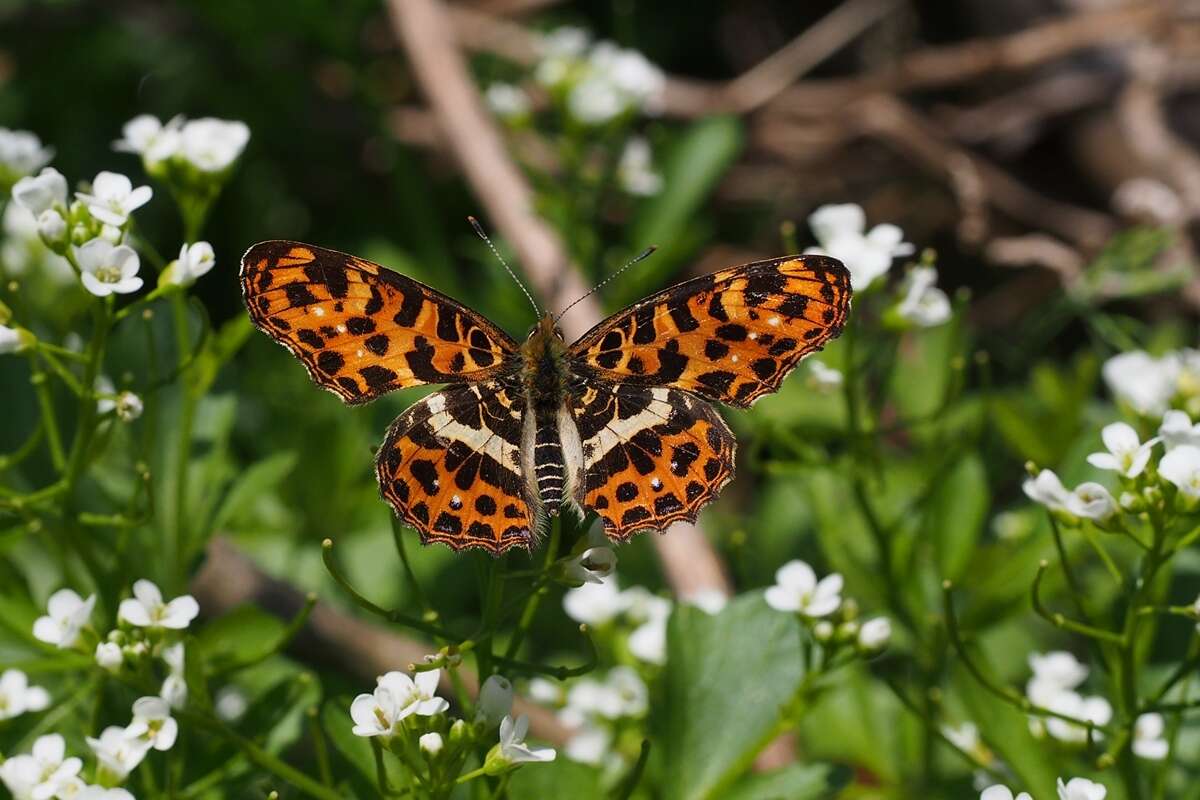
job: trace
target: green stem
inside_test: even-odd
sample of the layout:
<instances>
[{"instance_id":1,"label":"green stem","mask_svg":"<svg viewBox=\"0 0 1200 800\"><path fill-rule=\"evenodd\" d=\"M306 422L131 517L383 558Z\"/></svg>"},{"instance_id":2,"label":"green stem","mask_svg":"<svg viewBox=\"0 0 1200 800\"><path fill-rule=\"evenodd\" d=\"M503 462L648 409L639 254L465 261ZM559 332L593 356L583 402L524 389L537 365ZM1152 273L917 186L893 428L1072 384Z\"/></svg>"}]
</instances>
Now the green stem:
<instances>
[{"instance_id":1,"label":"green stem","mask_svg":"<svg viewBox=\"0 0 1200 800\"><path fill-rule=\"evenodd\" d=\"M532 625L542 598L548 591L548 587L544 586L531 594L527 601L520 618L503 656L507 659L513 659L517 654L525 636ZM552 568L557 553L562 527L562 520L559 516L553 523L543 562L543 572L548 573Z\"/></svg>"},{"instance_id":2,"label":"green stem","mask_svg":"<svg viewBox=\"0 0 1200 800\"><path fill-rule=\"evenodd\" d=\"M394 544L409 584L412 588L413 595L423 612L428 616L432 614L436 615L435 611L429 603L411 566L404 540L404 535L401 523L396 515L392 514L390 518ZM429 621L436 621L435 617Z\"/></svg>"},{"instance_id":3,"label":"green stem","mask_svg":"<svg viewBox=\"0 0 1200 800\"><path fill-rule=\"evenodd\" d=\"M326 538L322 544L322 557L326 569L334 579L360 607L389 621L450 641L458 641L458 637L446 630L417 618L409 616L398 610L386 610L367 599L357 592L338 568L333 558L333 541Z\"/></svg>"},{"instance_id":4,"label":"green stem","mask_svg":"<svg viewBox=\"0 0 1200 800\"><path fill-rule=\"evenodd\" d=\"M173 585L181 585L183 578L183 569L189 537L187 509L188 479L196 399L184 380L180 387L180 409L177 424L177 444L174 491L174 523L171 527L171 534L166 541L166 555L167 569ZM189 356L189 335L186 303L183 294L177 294L172 297L171 305L180 367L186 362Z\"/></svg>"},{"instance_id":5,"label":"green stem","mask_svg":"<svg viewBox=\"0 0 1200 800\"><path fill-rule=\"evenodd\" d=\"M66 458L49 388L47 377L35 352L30 351L31 372L30 381L34 388L53 466L60 474L65 471Z\"/></svg>"},{"instance_id":6,"label":"green stem","mask_svg":"<svg viewBox=\"0 0 1200 800\"><path fill-rule=\"evenodd\" d=\"M1043 605L1040 595L1041 582L1048 567L1048 562L1044 560L1040 562L1031 589L1031 602L1036 613L1051 624L1063 630L1071 631L1094 639L1111 642L1120 647L1126 644L1123 637L1110 631L1070 619L1060 613L1051 612Z\"/></svg>"}]
</instances>

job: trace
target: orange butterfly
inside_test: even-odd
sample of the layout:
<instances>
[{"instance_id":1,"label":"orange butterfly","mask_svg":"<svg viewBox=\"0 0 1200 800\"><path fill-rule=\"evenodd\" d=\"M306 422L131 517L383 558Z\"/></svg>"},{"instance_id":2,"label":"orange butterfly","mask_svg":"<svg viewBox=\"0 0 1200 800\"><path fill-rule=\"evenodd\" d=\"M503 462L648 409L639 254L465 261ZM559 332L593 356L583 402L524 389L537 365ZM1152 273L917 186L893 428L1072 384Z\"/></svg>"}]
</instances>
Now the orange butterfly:
<instances>
[{"instance_id":1,"label":"orange butterfly","mask_svg":"<svg viewBox=\"0 0 1200 800\"><path fill-rule=\"evenodd\" d=\"M543 522L566 502L600 515L607 535L623 542L641 530L663 530L676 520L692 520L732 477L736 440L709 400L744 408L776 389L798 361L841 332L851 300L849 273L838 260L814 255L790 256L738 266L678 284L609 317L569 347L549 314L541 319L521 345L481 315L426 285L354 256L291 241L266 241L252 246L243 257L240 284L253 323L297 356L317 383L352 404L368 402L391 390L422 384L449 384L410 407L393 423L377 456L376 471L383 496L425 542L444 542L454 549L481 547L495 556L514 546L530 547Z\"/></svg>"}]
</instances>

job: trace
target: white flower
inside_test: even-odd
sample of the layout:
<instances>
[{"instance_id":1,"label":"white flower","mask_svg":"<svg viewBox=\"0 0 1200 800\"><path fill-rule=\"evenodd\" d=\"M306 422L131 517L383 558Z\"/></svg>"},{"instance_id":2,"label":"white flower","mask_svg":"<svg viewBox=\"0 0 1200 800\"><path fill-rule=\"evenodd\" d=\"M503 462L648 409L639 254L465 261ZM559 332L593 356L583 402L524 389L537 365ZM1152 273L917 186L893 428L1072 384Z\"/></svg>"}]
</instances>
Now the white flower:
<instances>
[{"instance_id":1,"label":"white flower","mask_svg":"<svg viewBox=\"0 0 1200 800\"><path fill-rule=\"evenodd\" d=\"M1181 445L1171 450L1163 456L1158 465L1159 474L1165 479L1174 485L1185 495L1192 498L1200 497L1200 447L1193 445Z\"/></svg>"},{"instance_id":2,"label":"white flower","mask_svg":"<svg viewBox=\"0 0 1200 800\"><path fill-rule=\"evenodd\" d=\"M142 579L135 582L133 586L134 597L123 600L118 607L118 619L138 627L158 627L179 630L186 629L199 612L198 602L190 595L183 595L164 604L160 590L152 581Z\"/></svg>"},{"instance_id":3,"label":"white flower","mask_svg":"<svg viewBox=\"0 0 1200 800\"><path fill-rule=\"evenodd\" d=\"M817 359L808 359L809 371L807 382L808 387L821 394L830 394L841 389L844 382L844 377L841 371L829 367L823 362Z\"/></svg>"},{"instance_id":4,"label":"white flower","mask_svg":"<svg viewBox=\"0 0 1200 800\"><path fill-rule=\"evenodd\" d=\"M1027 660L1034 675L1027 686L1027 697L1036 704L1044 705L1049 699L1063 691L1073 690L1085 681L1089 673L1088 667L1077 660L1071 653L1064 651L1053 651L1045 654L1031 653Z\"/></svg>"},{"instance_id":5,"label":"white flower","mask_svg":"<svg viewBox=\"0 0 1200 800\"><path fill-rule=\"evenodd\" d=\"M122 129L123 138L113 143L114 150L141 155L147 164L154 164L168 159L177 152L181 144L180 130L183 125L183 118L178 116L170 120L165 126L155 116L143 114L136 117L125 124Z\"/></svg>"},{"instance_id":6,"label":"white flower","mask_svg":"<svg viewBox=\"0 0 1200 800\"><path fill-rule=\"evenodd\" d=\"M1117 422L1105 426L1101 432L1101 438L1108 452L1091 453L1087 458L1088 463L1099 469L1113 471L1127 478L1135 478L1144 470L1150 459L1152 449L1158 440L1153 438L1144 443L1140 442L1137 432L1125 422Z\"/></svg>"},{"instance_id":7,"label":"white flower","mask_svg":"<svg viewBox=\"0 0 1200 800\"><path fill-rule=\"evenodd\" d=\"M525 744L525 738L528 730L529 720L525 715L521 715L515 722L511 716L505 716L500 724L499 737L499 747L502 758L509 764L518 764L526 762L547 762L555 760L556 752L551 748L531 748Z\"/></svg>"},{"instance_id":8,"label":"white flower","mask_svg":"<svg viewBox=\"0 0 1200 800\"><path fill-rule=\"evenodd\" d=\"M576 621L590 625L601 625L617 617L625 608L615 575L611 575L598 583L587 583L564 593L563 606L567 615Z\"/></svg>"},{"instance_id":9,"label":"white flower","mask_svg":"<svg viewBox=\"0 0 1200 800\"><path fill-rule=\"evenodd\" d=\"M483 721L488 727L498 724L501 719L511 713L514 692L511 682L507 679L497 674L493 674L487 678L480 690L476 707L476 721Z\"/></svg>"},{"instance_id":10,"label":"white flower","mask_svg":"<svg viewBox=\"0 0 1200 800\"><path fill-rule=\"evenodd\" d=\"M1070 496L1058 477L1052 470L1042 469L1035 478L1027 478L1023 483L1023 491L1032 500L1052 510L1066 510Z\"/></svg>"},{"instance_id":11,"label":"white flower","mask_svg":"<svg viewBox=\"0 0 1200 800\"><path fill-rule=\"evenodd\" d=\"M605 123L627 110L627 102L614 84L600 75L589 75L571 89L567 99L568 110L572 117L583 123L596 125Z\"/></svg>"},{"instance_id":12,"label":"white flower","mask_svg":"<svg viewBox=\"0 0 1200 800\"><path fill-rule=\"evenodd\" d=\"M1050 698L1044 705L1048 709L1075 719L1093 723L1098 727L1106 724L1112 719L1112 709L1108 701L1100 697L1084 697L1073 691L1064 690ZM1087 741L1087 728L1057 717L1049 717L1044 722L1046 731L1055 739L1071 743L1082 743Z\"/></svg>"},{"instance_id":13,"label":"white flower","mask_svg":"<svg viewBox=\"0 0 1200 800\"><path fill-rule=\"evenodd\" d=\"M226 686L217 692L214 702L214 710L219 718L228 722L236 721L245 713L248 707L247 699L243 692L234 686Z\"/></svg>"},{"instance_id":14,"label":"white flower","mask_svg":"<svg viewBox=\"0 0 1200 800\"><path fill-rule=\"evenodd\" d=\"M1179 410L1169 410L1164 413L1158 432L1159 437L1168 452L1177 447L1183 445L1200 446L1200 422L1193 425L1187 413Z\"/></svg>"},{"instance_id":15,"label":"white flower","mask_svg":"<svg viewBox=\"0 0 1200 800\"><path fill-rule=\"evenodd\" d=\"M709 615L718 615L728 603L728 598L723 591L713 588L708 588L691 593L681 598L681 602L699 608Z\"/></svg>"},{"instance_id":16,"label":"white flower","mask_svg":"<svg viewBox=\"0 0 1200 800\"><path fill-rule=\"evenodd\" d=\"M162 652L163 661L167 664L169 672L162 685L159 694L171 707L176 709L183 708L186 704L188 693L188 689L184 674L185 666L185 652L183 643L179 642L166 648Z\"/></svg>"},{"instance_id":17,"label":"white flower","mask_svg":"<svg viewBox=\"0 0 1200 800\"><path fill-rule=\"evenodd\" d=\"M377 678L377 686L373 694L359 694L353 702L350 711L354 723L353 734L363 737L382 736L388 737L394 734L399 723L412 714L429 716L444 712L450 707L447 701L435 695L439 680L440 670L416 672L415 678L411 678L405 673L393 671Z\"/></svg>"},{"instance_id":18,"label":"white flower","mask_svg":"<svg viewBox=\"0 0 1200 800\"><path fill-rule=\"evenodd\" d=\"M1142 416L1158 416L1165 412L1169 402L1176 392L1178 379L1182 366L1178 355L1170 354L1160 359L1139 350L1120 354L1107 360L1102 369L1102 375L1112 394Z\"/></svg>"},{"instance_id":19,"label":"white flower","mask_svg":"<svg viewBox=\"0 0 1200 800\"><path fill-rule=\"evenodd\" d=\"M606 682L616 697L618 702L616 716L635 717L642 717L648 711L649 693L648 688L636 670L627 666L619 666L613 668L608 674Z\"/></svg>"},{"instance_id":20,"label":"white flower","mask_svg":"<svg viewBox=\"0 0 1200 800\"><path fill-rule=\"evenodd\" d=\"M102 170L94 179L91 193L76 192L76 197L86 204L91 215L100 222L119 227L124 226L132 212L149 202L153 193L149 186L133 187L129 178L122 174Z\"/></svg>"},{"instance_id":21,"label":"white flower","mask_svg":"<svg viewBox=\"0 0 1200 800\"><path fill-rule=\"evenodd\" d=\"M571 735L564 747L564 754L571 760L586 764L601 765L610 751L612 736L611 732L606 728L590 724L586 724L577 728Z\"/></svg>"},{"instance_id":22,"label":"white flower","mask_svg":"<svg viewBox=\"0 0 1200 800\"><path fill-rule=\"evenodd\" d=\"M31 174L49 162L53 155L53 150L42 146L40 139L31 132L0 127L0 172L5 173L12 179Z\"/></svg>"},{"instance_id":23,"label":"white flower","mask_svg":"<svg viewBox=\"0 0 1200 800\"><path fill-rule=\"evenodd\" d=\"M12 328L0 324L0 354L6 354L19 352L26 346L20 332Z\"/></svg>"},{"instance_id":24,"label":"white flower","mask_svg":"<svg viewBox=\"0 0 1200 800\"><path fill-rule=\"evenodd\" d=\"M106 642L98 643L95 650L94 657L97 664L104 669L113 672L117 671L122 665L123 661L123 655L121 646L114 642Z\"/></svg>"},{"instance_id":25,"label":"white flower","mask_svg":"<svg viewBox=\"0 0 1200 800\"><path fill-rule=\"evenodd\" d=\"M140 417L144 409L144 405L141 399L134 393L130 391L122 391L116 398L115 410L118 418L125 422L131 422Z\"/></svg>"},{"instance_id":26,"label":"white flower","mask_svg":"<svg viewBox=\"0 0 1200 800\"><path fill-rule=\"evenodd\" d=\"M897 312L901 318L916 326L925 328L938 326L948 321L951 316L951 307L949 299L945 292L936 287L937 273L932 267L915 267L908 273L906 293L897 307Z\"/></svg>"},{"instance_id":27,"label":"white flower","mask_svg":"<svg viewBox=\"0 0 1200 800\"><path fill-rule=\"evenodd\" d=\"M1167 757L1169 749L1169 742L1163 737L1164 731L1164 721L1162 715L1157 713L1148 713L1139 716L1135 723L1132 745L1132 750L1137 756L1150 760L1161 760Z\"/></svg>"},{"instance_id":28,"label":"white flower","mask_svg":"<svg viewBox=\"0 0 1200 800\"><path fill-rule=\"evenodd\" d=\"M47 734L35 740L30 754L23 754L10 757L0 767L0 778L16 798L34 800L49 800L57 795L64 786L73 783L82 767L82 761L76 757L65 758L65 739L59 734Z\"/></svg>"},{"instance_id":29,"label":"white flower","mask_svg":"<svg viewBox=\"0 0 1200 800\"><path fill-rule=\"evenodd\" d=\"M530 109L530 101L528 95L520 88L511 84L497 82L490 85L485 92L485 102L493 113L502 118L514 118L526 116Z\"/></svg>"},{"instance_id":30,"label":"white flower","mask_svg":"<svg viewBox=\"0 0 1200 800\"><path fill-rule=\"evenodd\" d=\"M878 617L862 623L858 633L858 645L867 651L880 650L886 647L890 640L892 632L890 621L887 617Z\"/></svg>"},{"instance_id":31,"label":"white flower","mask_svg":"<svg viewBox=\"0 0 1200 800\"><path fill-rule=\"evenodd\" d=\"M1105 800L1107 789L1102 785L1083 778L1072 778L1065 785L1061 777L1057 779L1057 791L1059 800Z\"/></svg>"},{"instance_id":32,"label":"white flower","mask_svg":"<svg viewBox=\"0 0 1200 800\"><path fill-rule=\"evenodd\" d=\"M599 42L593 48L589 56L589 64L594 72L613 84L632 104L651 112L656 111L667 81L663 72L638 51L621 48L610 42Z\"/></svg>"},{"instance_id":33,"label":"white flower","mask_svg":"<svg viewBox=\"0 0 1200 800\"><path fill-rule=\"evenodd\" d=\"M430 732L420 736L418 741L420 749L430 758L436 757L443 748L444 742L442 736L436 732Z\"/></svg>"},{"instance_id":34,"label":"white flower","mask_svg":"<svg viewBox=\"0 0 1200 800\"><path fill-rule=\"evenodd\" d=\"M222 120L214 118L202 118L186 122L182 128L180 150L182 157L198 169L207 172L220 172L230 167L242 153L250 137L250 130L243 122Z\"/></svg>"},{"instance_id":35,"label":"white flower","mask_svg":"<svg viewBox=\"0 0 1200 800\"><path fill-rule=\"evenodd\" d=\"M1116 512L1117 508L1115 500L1104 486L1094 482L1086 482L1076 487L1067 499L1067 508L1069 512L1079 517L1092 520L1096 522L1103 522L1111 518Z\"/></svg>"},{"instance_id":36,"label":"white flower","mask_svg":"<svg viewBox=\"0 0 1200 800\"><path fill-rule=\"evenodd\" d=\"M578 57L584 53L590 42L590 36L585 29L573 26L560 26L543 37L540 43L541 52L543 56L553 55Z\"/></svg>"},{"instance_id":37,"label":"white flower","mask_svg":"<svg viewBox=\"0 0 1200 800\"><path fill-rule=\"evenodd\" d=\"M782 566L776 573L776 584L768 588L765 593L766 602L775 610L798 613L813 618L828 616L837 610L841 604L842 575L836 573L830 574L818 582L814 571L806 562L794 560Z\"/></svg>"},{"instance_id":38,"label":"white flower","mask_svg":"<svg viewBox=\"0 0 1200 800\"><path fill-rule=\"evenodd\" d=\"M978 728L974 723L965 722L957 726L944 726L941 730L942 734L957 748L968 753L975 751L981 744Z\"/></svg>"},{"instance_id":39,"label":"white flower","mask_svg":"<svg viewBox=\"0 0 1200 800\"><path fill-rule=\"evenodd\" d=\"M50 704L50 697L47 691L39 686L31 686L25 673L16 669L9 669L0 674L0 720L9 719L28 712L42 711Z\"/></svg>"},{"instance_id":40,"label":"white flower","mask_svg":"<svg viewBox=\"0 0 1200 800\"><path fill-rule=\"evenodd\" d=\"M895 257L911 255L916 250L912 244L904 242L902 230L895 225L879 224L864 234L866 226L865 215L861 207L855 204L823 205L807 218L820 247L805 252L828 255L841 260L850 271L852 287L857 291L865 290L877 279L888 272Z\"/></svg>"},{"instance_id":41,"label":"white flower","mask_svg":"<svg viewBox=\"0 0 1200 800\"><path fill-rule=\"evenodd\" d=\"M630 635L627 642L630 652L641 661L658 665L664 664L666 660L666 630L672 607L671 601L648 592L644 587L634 586L622 593L621 600L630 619L641 623Z\"/></svg>"},{"instance_id":42,"label":"white flower","mask_svg":"<svg viewBox=\"0 0 1200 800\"><path fill-rule=\"evenodd\" d=\"M117 726L109 726L103 730L99 738L87 737L86 740L102 768L118 781L124 780L132 770L138 766L145 757L150 748L149 740L130 736L125 728Z\"/></svg>"},{"instance_id":43,"label":"white flower","mask_svg":"<svg viewBox=\"0 0 1200 800\"><path fill-rule=\"evenodd\" d=\"M211 270L215 264L215 255L212 247L207 241L200 241L190 245L186 244L182 245L178 258L167 266L164 277L165 282L186 287L194 284L196 280Z\"/></svg>"},{"instance_id":44,"label":"white flower","mask_svg":"<svg viewBox=\"0 0 1200 800\"><path fill-rule=\"evenodd\" d=\"M101 237L87 242L76 250L76 257L82 271L81 280L86 290L97 297L104 297L114 293L125 294L135 292L143 286L143 280L137 276L140 265L137 253L127 245L116 246Z\"/></svg>"},{"instance_id":45,"label":"white flower","mask_svg":"<svg viewBox=\"0 0 1200 800\"><path fill-rule=\"evenodd\" d=\"M101 226L98 238L102 239L114 245L120 245L124 236L121 228L109 224L105 224Z\"/></svg>"},{"instance_id":46,"label":"white flower","mask_svg":"<svg viewBox=\"0 0 1200 800\"><path fill-rule=\"evenodd\" d=\"M617 563L617 557L615 552L612 548L605 546L597 546L588 548L576 557L566 560L563 564L564 575L573 582L597 584L603 583L604 579L611 575Z\"/></svg>"},{"instance_id":47,"label":"white flower","mask_svg":"<svg viewBox=\"0 0 1200 800\"><path fill-rule=\"evenodd\" d=\"M546 705L555 706L563 702L564 694L561 684L539 676L530 679L527 688L527 695L535 701Z\"/></svg>"},{"instance_id":48,"label":"white flower","mask_svg":"<svg viewBox=\"0 0 1200 800\"><path fill-rule=\"evenodd\" d=\"M46 167L36 176L27 176L16 182L12 190L13 200L32 213L35 218L44 212L59 207L65 207L68 189L65 177L54 168Z\"/></svg>"},{"instance_id":49,"label":"white flower","mask_svg":"<svg viewBox=\"0 0 1200 800\"><path fill-rule=\"evenodd\" d=\"M102 415L108 413L116 408L116 391L115 386L110 378L105 375L97 375L93 387L93 392L97 397L97 413Z\"/></svg>"},{"instance_id":50,"label":"white flower","mask_svg":"<svg viewBox=\"0 0 1200 800\"><path fill-rule=\"evenodd\" d=\"M70 800L135 800L134 796L126 789L119 787L107 788L96 785L83 786ZM60 800L67 800L67 798L62 798L60 794Z\"/></svg>"},{"instance_id":51,"label":"white flower","mask_svg":"<svg viewBox=\"0 0 1200 800\"><path fill-rule=\"evenodd\" d=\"M1032 800L1031 796L1025 792L1020 793L1014 797L1012 791L1006 786L997 784L988 787L983 790L980 795L980 800Z\"/></svg>"},{"instance_id":52,"label":"white flower","mask_svg":"<svg viewBox=\"0 0 1200 800\"><path fill-rule=\"evenodd\" d=\"M155 749L161 751L169 750L175 743L178 731L177 721L171 716L171 708L165 699L155 696L144 696L135 701L132 707L133 720L126 729L126 736L145 740Z\"/></svg>"},{"instance_id":53,"label":"white flower","mask_svg":"<svg viewBox=\"0 0 1200 800\"><path fill-rule=\"evenodd\" d=\"M649 142L644 137L634 136L628 139L620 157L617 168L617 177L625 191L632 195L641 196L651 196L659 193L663 185L663 177L653 169L652 154Z\"/></svg>"},{"instance_id":54,"label":"white flower","mask_svg":"<svg viewBox=\"0 0 1200 800\"><path fill-rule=\"evenodd\" d=\"M37 619L33 627L33 634L38 640L63 648L70 648L77 642L80 631L88 622L95 603L95 595L89 595L85 601L75 591L65 588L52 593L48 601L48 614Z\"/></svg>"}]
</instances>

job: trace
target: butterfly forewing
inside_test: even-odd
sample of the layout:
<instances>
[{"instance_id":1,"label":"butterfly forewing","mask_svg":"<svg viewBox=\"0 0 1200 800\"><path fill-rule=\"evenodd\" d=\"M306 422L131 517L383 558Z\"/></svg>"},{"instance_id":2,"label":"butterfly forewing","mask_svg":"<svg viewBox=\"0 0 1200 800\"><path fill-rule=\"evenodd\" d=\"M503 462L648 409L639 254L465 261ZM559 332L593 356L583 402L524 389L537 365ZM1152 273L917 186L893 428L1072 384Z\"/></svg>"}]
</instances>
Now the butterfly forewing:
<instances>
[{"instance_id":1,"label":"butterfly forewing","mask_svg":"<svg viewBox=\"0 0 1200 800\"><path fill-rule=\"evenodd\" d=\"M840 333L849 310L851 294L848 271L836 259L806 254L752 263L681 283L609 317L578 340L569 350L574 371L603 380L643 386L663 386L683 389L733 406L746 407L763 395L777 390L785 376L800 360Z\"/></svg>"},{"instance_id":2,"label":"butterfly forewing","mask_svg":"<svg viewBox=\"0 0 1200 800\"><path fill-rule=\"evenodd\" d=\"M327 249L289 241L266 241L252 246L243 257L240 285L253 323L296 355L305 365L314 381L351 403L364 403L394 389L421 384L471 382L491 379L512 366L505 363L516 351L516 344L506 333L478 314L432 288L366 260Z\"/></svg>"}]
</instances>

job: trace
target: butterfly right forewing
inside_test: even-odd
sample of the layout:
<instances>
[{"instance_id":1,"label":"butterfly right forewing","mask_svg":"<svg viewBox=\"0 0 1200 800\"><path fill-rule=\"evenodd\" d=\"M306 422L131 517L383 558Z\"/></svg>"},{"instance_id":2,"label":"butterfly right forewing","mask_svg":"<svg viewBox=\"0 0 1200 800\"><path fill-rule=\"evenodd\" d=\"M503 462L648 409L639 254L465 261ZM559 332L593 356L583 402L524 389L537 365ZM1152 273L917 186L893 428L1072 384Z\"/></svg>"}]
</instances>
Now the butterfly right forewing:
<instances>
[{"instance_id":1,"label":"butterfly right forewing","mask_svg":"<svg viewBox=\"0 0 1200 800\"><path fill-rule=\"evenodd\" d=\"M511 368L510 359L516 351L516 344L506 333L480 315L430 287L368 261L328 249L291 241L267 241L252 246L242 259L241 284L247 308L254 324L301 359L314 381L349 403L364 403L394 389L422 384L465 383L489 380Z\"/></svg>"}]
</instances>

